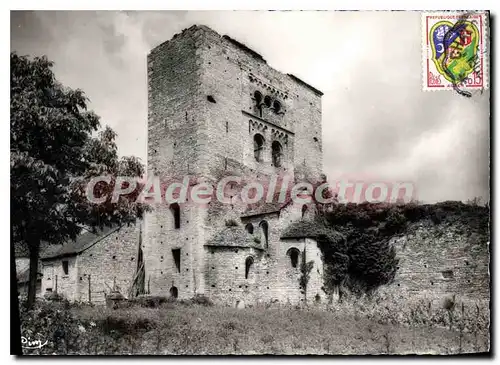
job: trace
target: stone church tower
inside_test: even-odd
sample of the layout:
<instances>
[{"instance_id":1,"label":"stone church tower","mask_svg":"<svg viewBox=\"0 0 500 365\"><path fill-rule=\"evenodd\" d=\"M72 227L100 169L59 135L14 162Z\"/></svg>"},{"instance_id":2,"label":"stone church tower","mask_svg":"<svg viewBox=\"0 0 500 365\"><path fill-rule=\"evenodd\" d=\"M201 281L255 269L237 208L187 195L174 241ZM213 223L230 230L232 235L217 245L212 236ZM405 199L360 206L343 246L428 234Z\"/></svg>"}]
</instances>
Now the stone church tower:
<instances>
[{"instance_id":1,"label":"stone church tower","mask_svg":"<svg viewBox=\"0 0 500 365\"><path fill-rule=\"evenodd\" d=\"M223 176L239 176L246 180L288 175L293 181L319 181L322 171L321 92L291 74L284 74L270 67L261 55L228 36L222 36L204 26L193 26L152 50L148 56L148 172L157 176L166 185L173 181L181 182L189 176L190 190L202 184L215 187ZM286 235L287 227L295 221L306 219L313 211L293 203L222 204L214 199L205 205L162 202L146 216L143 243L147 287L150 293L187 298L200 294L224 302L284 301L297 302L311 296L322 297L322 262L315 240L297 233ZM299 287L300 266L304 253L314 264L307 290Z\"/></svg>"}]
</instances>

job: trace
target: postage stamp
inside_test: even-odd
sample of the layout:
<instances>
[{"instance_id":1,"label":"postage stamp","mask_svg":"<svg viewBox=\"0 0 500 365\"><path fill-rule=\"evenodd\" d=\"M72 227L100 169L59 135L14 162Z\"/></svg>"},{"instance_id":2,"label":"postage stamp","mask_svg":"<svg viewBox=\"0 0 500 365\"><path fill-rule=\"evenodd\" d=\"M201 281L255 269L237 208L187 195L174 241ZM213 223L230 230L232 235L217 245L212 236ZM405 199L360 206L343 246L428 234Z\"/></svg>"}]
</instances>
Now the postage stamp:
<instances>
[{"instance_id":1,"label":"postage stamp","mask_svg":"<svg viewBox=\"0 0 500 365\"><path fill-rule=\"evenodd\" d=\"M486 37L489 18L488 12L480 11L452 11L446 12L427 12L422 14L422 33L423 57L422 61L423 73L423 90L479 90L488 88L487 74L488 60L487 52L488 41Z\"/></svg>"}]
</instances>

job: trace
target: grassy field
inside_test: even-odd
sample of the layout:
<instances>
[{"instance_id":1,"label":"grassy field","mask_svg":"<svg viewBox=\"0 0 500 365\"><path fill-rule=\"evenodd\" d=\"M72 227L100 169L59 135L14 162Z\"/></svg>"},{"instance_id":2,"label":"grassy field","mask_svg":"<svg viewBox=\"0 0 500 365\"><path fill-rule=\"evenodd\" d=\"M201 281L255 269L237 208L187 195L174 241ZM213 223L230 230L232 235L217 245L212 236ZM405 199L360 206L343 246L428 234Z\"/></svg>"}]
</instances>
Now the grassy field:
<instances>
[{"instance_id":1,"label":"grassy field","mask_svg":"<svg viewBox=\"0 0 500 365\"><path fill-rule=\"evenodd\" d=\"M51 306L41 306L23 319L23 332L51 339L48 345L40 350L28 350L28 353L59 354L174 354L178 355L253 354L450 354L488 351L488 332L462 333L458 330L428 325L410 326L394 323L357 313L334 312L315 309L271 308L250 308L240 309L225 307L165 303L156 308L133 307L112 310L104 307L73 306L51 303Z\"/></svg>"}]
</instances>

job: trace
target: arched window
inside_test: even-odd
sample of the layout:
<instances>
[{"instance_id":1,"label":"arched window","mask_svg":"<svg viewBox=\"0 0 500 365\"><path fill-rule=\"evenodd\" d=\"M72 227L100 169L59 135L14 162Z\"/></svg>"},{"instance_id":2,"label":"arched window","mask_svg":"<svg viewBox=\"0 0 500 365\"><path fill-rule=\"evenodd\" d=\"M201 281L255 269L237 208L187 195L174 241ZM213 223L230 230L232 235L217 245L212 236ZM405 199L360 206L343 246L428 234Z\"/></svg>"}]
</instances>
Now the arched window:
<instances>
[{"instance_id":1,"label":"arched window","mask_svg":"<svg viewBox=\"0 0 500 365\"><path fill-rule=\"evenodd\" d=\"M260 107L260 105L262 101L263 96L262 95L259 91L255 91L254 94L254 98L257 106Z\"/></svg>"},{"instance_id":2,"label":"arched window","mask_svg":"<svg viewBox=\"0 0 500 365\"><path fill-rule=\"evenodd\" d=\"M271 107L272 103L271 97L268 95L266 95L264 99L264 104L269 108Z\"/></svg>"},{"instance_id":3,"label":"arched window","mask_svg":"<svg viewBox=\"0 0 500 365\"><path fill-rule=\"evenodd\" d=\"M291 266L294 268L298 267L299 258L300 252L297 248L290 248L287 252L287 254L290 258Z\"/></svg>"},{"instance_id":4,"label":"arched window","mask_svg":"<svg viewBox=\"0 0 500 365\"><path fill-rule=\"evenodd\" d=\"M248 279L250 272L251 269L254 263L253 257L250 256L246 258L245 263L245 279Z\"/></svg>"},{"instance_id":5,"label":"arched window","mask_svg":"<svg viewBox=\"0 0 500 365\"><path fill-rule=\"evenodd\" d=\"M276 167L280 167L282 164L282 148L281 144L277 141L274 141L272 144L272 157L273 165Z\"/></svg>"},{"instance_id":6,"label":"arched window","mask_svg":"<svg viewBox=\"0 0 500 365\"><path fill-rule=\"evenodd\" d=\"M268 228L269 230L268 222L264 220L259 223L259 226L261 230L262 238L262 242L265 242L266 248L268 244Z\"/></svg>"},{"instance_id":7,"label":"arched window","mask_svg":"<svg viewBox=\"0 0 500 365\"><path fill-rule=\"evenodd\" d=\"M258 134L257 133L254 137L254 156L256 160L256 161L261 162L262 160L262 152L264 144L264 138L262 135Z\"/></svg>"},{"instance_id":8,"label":"arched window","mask_svg":"<svg viewBox=\"0 0 500 365\"><path fill-rule=\"evenodd\" d=\"M308 209L307 205L304 204L302 207L302 217L303 219Z\"/></svg>"},{"instance_id":9,"label":"arched window","mask_svg":"<svg viewBox=\"0 0 500 365\"><path fill-rule=\"evenodd\" d=\"M177 287L174 286L170 288L170 296L174 298L177 298L178 296L178 291Z\"/></svg>"},{"instance_id":10,"label":"arched window","mask_svg":"<svg viewBox=\"0 0 500 365\"><path fill-rule=\"evenodd\" d=\"M174 223L175 229L179 229L180 227L180 208L178 204L176 203L174 203L170 205L170 209L173 215L174 219Z\"/></svg>"},{"instance_id":11,"label":"arched window","mask_svg":"<svg viewBox=\"0 0 500 365\"><path fill-rule=\"evenodd\" d=\"M255 103L259 116L262 117L262 101L263 97L261 93L259 91L255 91L254 94Z\"/></svg>"},{"instance_id":12,"label":"arched window","mask_svg":"<svg viewBox=\"0 0 500 365\"><path fill-rule=\"evenodd\" d=\"M273 107L275 112L278 113L280 112L281 108L281 103L279 101L275 100L273 103Z\"/></svg>"},{"instance_id":13,"label":"arched window","mask_svg":"<svg viewBox=\"0 0 500 365\"><path fill-rule=\"evenodd\" d=\"M248 233L253 234L254 232L254 228L252 223L248 223L247 225L246 223L245 229Z\"/></svg>"}]
</instances>

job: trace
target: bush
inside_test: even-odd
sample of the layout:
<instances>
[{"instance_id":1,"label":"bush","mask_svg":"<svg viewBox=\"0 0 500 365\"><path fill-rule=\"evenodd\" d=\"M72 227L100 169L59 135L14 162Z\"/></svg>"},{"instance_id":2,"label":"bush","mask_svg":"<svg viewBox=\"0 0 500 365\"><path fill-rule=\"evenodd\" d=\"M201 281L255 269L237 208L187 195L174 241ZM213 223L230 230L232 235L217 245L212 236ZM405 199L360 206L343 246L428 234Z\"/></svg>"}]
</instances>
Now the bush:
<instances>
[{"instance_id":1,"label":"bush","mask_svg":"<svg viewBox=\"0 0 500 365\"><path fill-rule=\"evenodd\" d=\"M21 335L30 341L36 340L47 341L47 345L39 349L29 350L29 354L49 354L54 352L61 353L66 353L78 350L77 341L81 333L78 322L73 320L69 308L69 303L65 302L57 302L37 301L32 310L27 310L24 305L20 305L20 313Z\"/></svg>"},{"instance_id":2,"label":"bush","mask_svg":"<svg viewBox=\"0 0 500 365\"><path fill-rule=\"evenodd\" d=\"M137 305L141 307L148 308L156 308L165 303L169 301L169 298L168 298L164 296L144 295L140 295L140 296L130 299L129 300L130 305Z\"/></svg>"},{"instance_id":3,"label":"bush","mask_svg":"<svg viewBox=\"0 0 500 365\"><path fill-rule=\"evenodd\" d=\"M437 209L431 212L430 217L433 223L437 225L438 224L442 223L445 216L444 212L440 209Z\"/></svg>"},{"instance_id":4,"label":"bush","mask_svg":"<svg viewBox=\"0 0 500 365\"><path fill-rule=\"evenodd\" d=\"M102 319L97 319L96 322L103 332L115 336L121 336L132 333L141 332L146 332L152 329L154 326L152 322L149 318L145 318L139 315L132 315L127 311L125 316L121 313L115 312Z\"/></svg>"},{"instance_id":5,"label":"bush","mask_svg":"<svg viewBox=\"0 0 500 365\"><path fill-rule=\"evenodd\" d=\"M62 294L55 292L46 292L44 295L44 299L51 301L54 301L59 302L64 300L64 296Z\"/></svg>"},{"instance_id":6,"label":"bush","mask_svg":"<svg viewBox=\"0 0 500 365\"><path fill-rule=\"evenodd\" d=\"M451 297L447 297L444 299L443 306L444 309L450 311L454 309L456 303L455 300L455 296Z\"/></svg>"},{"instance_id":7,"label":"bush","mask_svg":"<svg viewBox=\"0 0 500 365\"><path fill-rule=\"evenodd\" d=\"M386 236L387 235L394 234L402 232L406 226L407 220L405 216L396 209L391 209L388 214L387 217L384 228Z\"/></svg>"},{"instance_id":8,"label":"bush","mask_svg":"<svg viewBox=\"0 0 500 365\"><path fill-rule=\"evenodd\" d=\"M368 292L372 291L382 285L390 283L394 278L399 260L396 257L396 253L395 248L390 246L388 240L383 240L379 241L358 241L349 252L350 259L349 272L349 277L355 280L351 281L357 283L356 291L362 290Z\"/></svg>"},{"instance_id":9,"label":"bush","mask_svg":"<svg viewBox=\"0 0 500 365\"><path fill-rule=\"evenodd\" d=\"M388 243L390 237L396 233L400 233L406 228L407 218L402 212L401 206L384 203L367 203L357 204L350 203L335 205L332 210L324 215L324 221L328 228L336 230L346 237L347 244L340 245L329 241L327 236L323 242L318 242L325 262L325 289L330 290L335 286L344 285L350 290L357 293L370 292L382 285L390 283L394 278L398 262L395 250Z\"/></svg>"},{"instance_id":10,"label":"bush","mask_svg":"<svg viewBox=\"0 0 500 365\"><path fill-rule=\"evenodd\" d=\"M196 295L195 297L191 299L191 301L193 304L205 306L213 306L213 302L207 297L203 295Z\"/></svg>"},{"instance_id":11,"label":"bush","mask_svg":"<svg viewBox=\"0 0 500 365\"><path fill-rule=\"evenodd\" d=\"M226 228L227 227L235 227L239 225L237 221L233 219L229 219L225 221Z\"/></svg>"}]
</instances>

